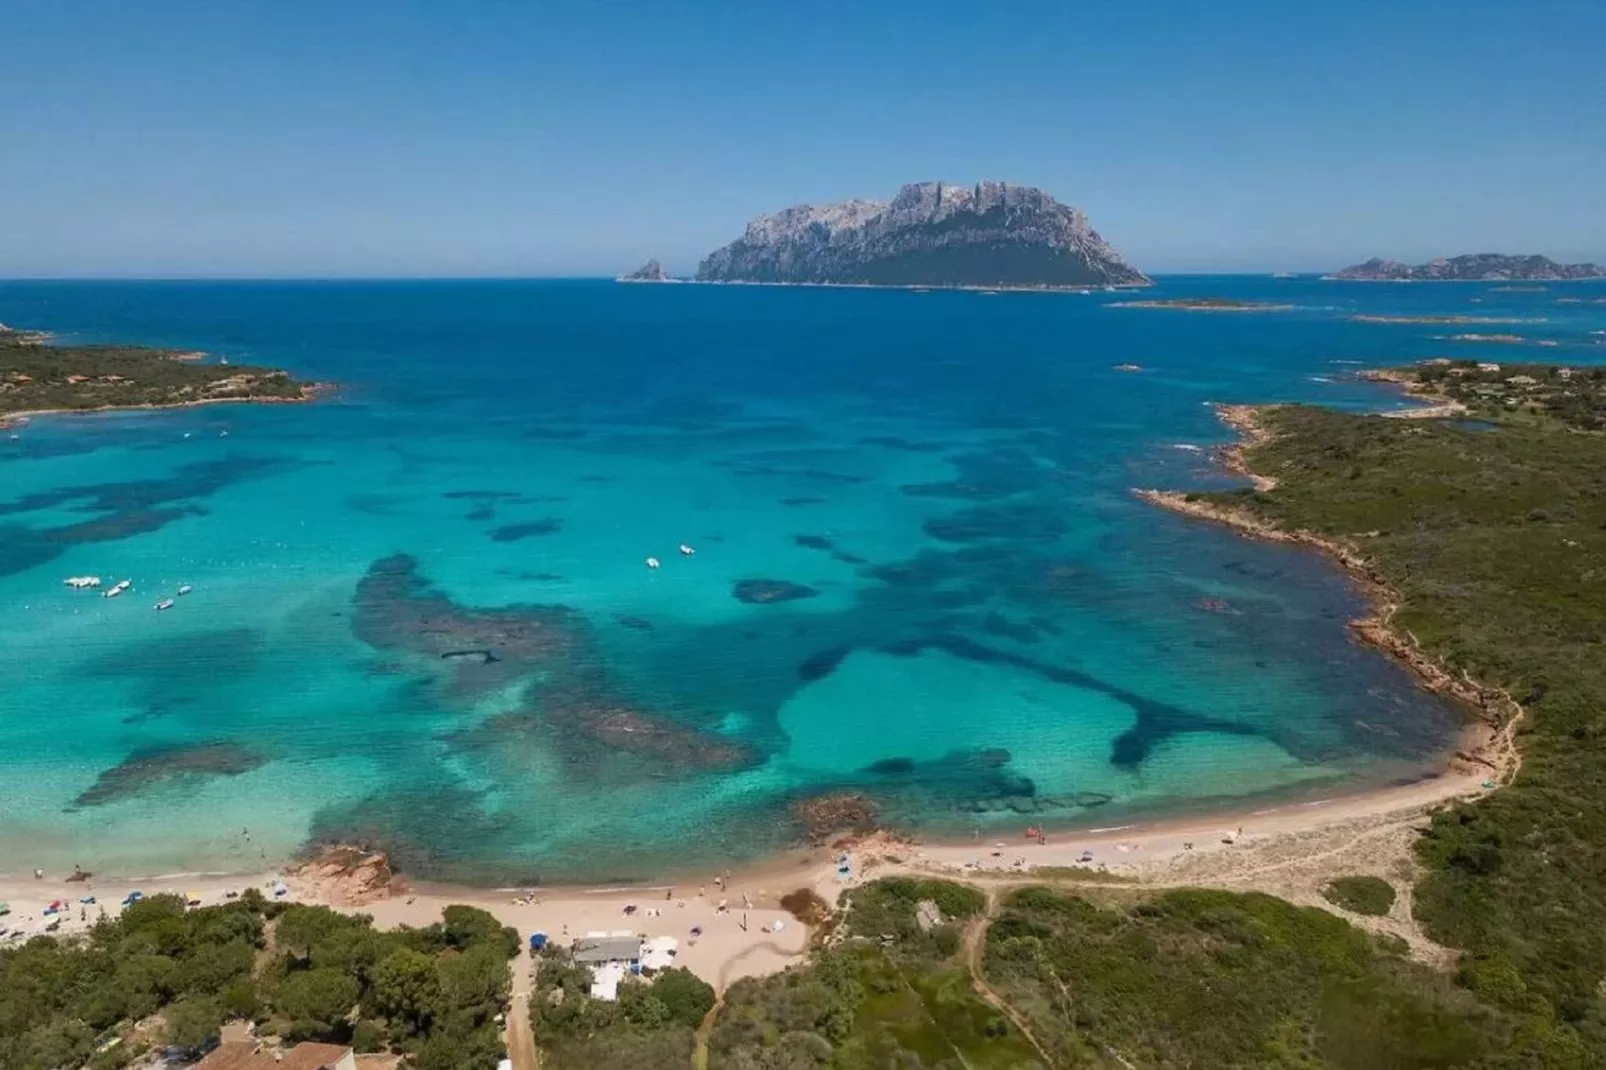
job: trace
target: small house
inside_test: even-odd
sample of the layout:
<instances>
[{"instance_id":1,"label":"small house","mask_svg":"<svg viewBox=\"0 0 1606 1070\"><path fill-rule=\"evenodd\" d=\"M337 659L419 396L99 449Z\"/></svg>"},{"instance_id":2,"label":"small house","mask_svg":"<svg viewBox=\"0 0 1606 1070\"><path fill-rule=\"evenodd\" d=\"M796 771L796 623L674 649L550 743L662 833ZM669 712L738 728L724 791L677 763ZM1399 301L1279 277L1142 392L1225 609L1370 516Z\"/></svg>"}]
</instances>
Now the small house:
<instances>
[{"instance_id":1,"label":"small house","mask_svg":"<svg viewBox=\"0 0 1606 1070\"><path fill-rule=\"evenodd\" d=\"M270 1049L257 1039L225 1040L195 1066L193 1070L356 1070L354 1050L348 1046L317 1043L301 1043L286 1049Z\"/></svg>"},{"instance_id":2,"label":"small house","mask_svg":"<svg viewBox=\"0 0 1606 1070\"><path fill-rule=\"evenodd\" d=\"M1479 362L1477 365L1477 371L1485 373L1499 373L1501 369L1501 365L1493 362Z\"/></svg>"}]
</instances>

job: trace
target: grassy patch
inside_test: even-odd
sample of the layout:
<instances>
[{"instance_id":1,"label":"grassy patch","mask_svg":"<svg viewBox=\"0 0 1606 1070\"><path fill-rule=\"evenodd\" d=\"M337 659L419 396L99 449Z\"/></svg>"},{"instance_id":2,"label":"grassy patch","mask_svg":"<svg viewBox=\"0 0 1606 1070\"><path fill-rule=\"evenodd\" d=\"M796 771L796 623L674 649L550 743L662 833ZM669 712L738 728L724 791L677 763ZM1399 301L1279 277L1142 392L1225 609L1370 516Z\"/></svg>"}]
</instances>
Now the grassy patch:
<instances>
[{"instance_id":1,"label":"grassy patch","mask_svg":"<svg viewBox=\"0 0 1606 1070\"><path fill-rule=\"evenodd\" d=\"M1340 908L1359 914L1373 916L1384 916L1391 910L1396 898L1395 888L1387 881L1373 876L1343 876L1330 881L1321 891L1323 897Z\"/></svg>"}]
</instances>

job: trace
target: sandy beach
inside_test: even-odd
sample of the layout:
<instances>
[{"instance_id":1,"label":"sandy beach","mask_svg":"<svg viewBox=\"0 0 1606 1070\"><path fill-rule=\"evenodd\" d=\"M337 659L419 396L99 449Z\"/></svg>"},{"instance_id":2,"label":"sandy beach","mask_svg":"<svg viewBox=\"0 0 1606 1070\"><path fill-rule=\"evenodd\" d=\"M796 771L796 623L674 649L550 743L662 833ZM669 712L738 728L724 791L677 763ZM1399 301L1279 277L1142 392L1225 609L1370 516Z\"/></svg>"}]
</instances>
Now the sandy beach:
<instances>
[{"instance_id":1,"label":"sandy beach","mask_svg":"<svg viewBox=\"0 0 1606 1070\"><path fill-rule=\"evenodd\" d=\"M54 899L65 903L57 933L83 932L103 915L116 915L127 892L183 894L199 905L217 905L251 886L271 896L276 882L283 881L287 900L370 914L381 927L429 925L453 902L480 906L519 931L522 941L537 930L560 942L589 933L623 931L680 939L678 962L721 989L739 978L776 972L799 959L807 947L808 931L779 904L782 895L808 887L834 906L844 891L862 881L906 872L988 881L1108 884L1114 878L1136 887L1193 885L1265 890L1307 902L1329 877L1397 863L1415 828L1434 805L1485 791L1480 774L1453 771L1415 783L1352 795L1185 819L1052 834L1042 843L1020 836L963 843L920 843L876 832L747 871L710 875L701 885L537 889L532 892L451 887L409 888L402 879L372 897L351 898L339 880L269 871L232 875L202 874L68 882L66 874L0 876L0 899L12 907L0 925L23 937L44 933L52 918L42 913ZM845 851L851 862L852 878L840 878L837 859ZM1379 852L1379 840L1398 839L1395 849Z\"/></svg>"}]
</instances>

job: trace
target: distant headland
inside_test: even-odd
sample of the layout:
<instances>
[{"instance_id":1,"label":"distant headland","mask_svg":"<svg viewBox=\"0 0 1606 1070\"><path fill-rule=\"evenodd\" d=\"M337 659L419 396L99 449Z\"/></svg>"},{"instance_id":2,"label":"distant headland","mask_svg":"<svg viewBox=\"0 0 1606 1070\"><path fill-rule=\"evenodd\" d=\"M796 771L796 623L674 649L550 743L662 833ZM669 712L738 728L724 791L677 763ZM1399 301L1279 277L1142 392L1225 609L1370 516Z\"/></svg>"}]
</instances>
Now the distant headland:
<instances>
[{"instance_id":1,"label":"distant headland","mask_svg":"<svg viewBox=\"0 0 1606 1070\"><path fill-rule=\"evenodd\" d=\"M926 182L904 186L891 201L853 200L823 205L802 205L752 219L742 237L710 254L697 268L697 282L883 286L891 287L1050 290L1149 285L1150 279L1131 266L1091 228L1084 214L1035 188L987 181L973 186Z\"/></svg>"},{"instance_id":2,"label":"distant headland","mask_svg":"<svg viewBox=\"0 0 1606 1070\"><path fill-rule=\"evenodd\" d=\"M1562 264L1541 255L1512 255L1485 253L1443 258L1416 265L1378 258L1345 268L1325 278L1341 281L1551 281L1606 278L1606 268L1592 263Z\"/></svg>"},{"instance_id":3,"label":"distant headland","mask_svg":"<svg viewBox=\"0 0 1606 1070\"><path fill-rule=\"evenodd\" d=\"M51 413L133 408L160 408L222 402L293 402L310 400L317 386L296 380L283 370L259 366L207 362L201 353L118 345L65 346L53 344L43 332L14 330L0 324L0 427L18 417Z\"/></svg>"}]
</instances>

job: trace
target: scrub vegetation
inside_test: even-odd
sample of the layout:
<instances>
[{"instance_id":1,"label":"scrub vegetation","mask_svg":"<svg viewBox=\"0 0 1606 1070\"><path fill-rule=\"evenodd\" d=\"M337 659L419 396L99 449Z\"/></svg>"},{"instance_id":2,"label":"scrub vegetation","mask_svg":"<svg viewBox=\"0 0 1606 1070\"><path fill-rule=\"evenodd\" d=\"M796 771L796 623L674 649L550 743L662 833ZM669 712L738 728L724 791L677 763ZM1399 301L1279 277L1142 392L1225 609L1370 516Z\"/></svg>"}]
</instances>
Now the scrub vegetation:
<instances>
[{"instance_id":1,"label":"scrub vegetation","mask_svg":"<svg viewBox=\"0 0 1606 1070\"><path fill-rule=\"evenodd\" d=\"M51 344L43 335L0 328L0 417L25 412L178 405L209 401L240 400L304 400L311 389L281 370L251 365L225 365L201 360L199 355L167 350L117 345L65 346Z\"/></svg>"},{"instance_id":2,"label":"scrub vegetation","mask_svg":"<svg viewBox=\"0 0 1606 1070\"><path fill-rule=\"evenodd\" d=\"M260 1035L351 1044L359 1050L403 1052L416 1070L492 1070L503 1048L496 1018L505 1008L509 985L508 960L517 950L517 935L477 907L449 906L441 923L422 929L375 931L368 916L341 914L326 908L272 903L252 889L229 905L189 909L178 895L151 896L98 923L86 937L68 941L44 935L0 953L0 1068L23 1070L84 1066L114 1070L163 1045L200 1051L213 1040L225 1019L253 1019Z\"/></svg>"}]
</instances>

